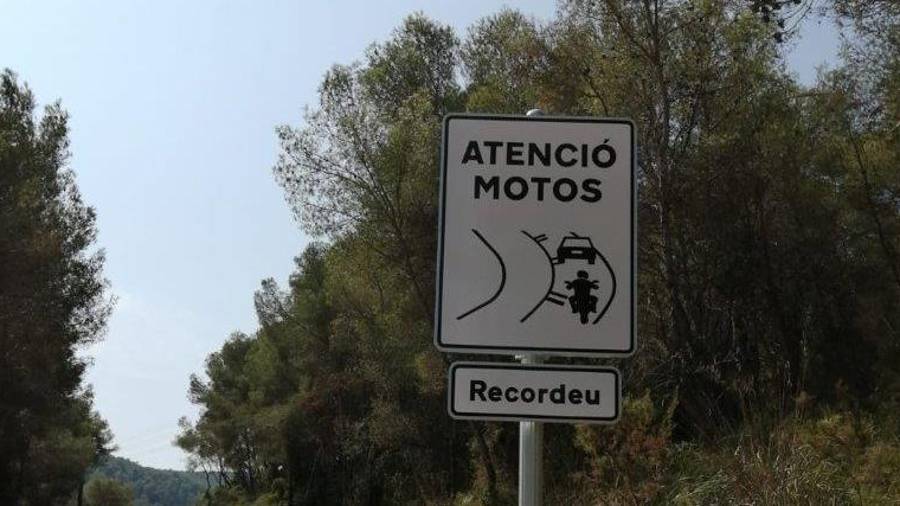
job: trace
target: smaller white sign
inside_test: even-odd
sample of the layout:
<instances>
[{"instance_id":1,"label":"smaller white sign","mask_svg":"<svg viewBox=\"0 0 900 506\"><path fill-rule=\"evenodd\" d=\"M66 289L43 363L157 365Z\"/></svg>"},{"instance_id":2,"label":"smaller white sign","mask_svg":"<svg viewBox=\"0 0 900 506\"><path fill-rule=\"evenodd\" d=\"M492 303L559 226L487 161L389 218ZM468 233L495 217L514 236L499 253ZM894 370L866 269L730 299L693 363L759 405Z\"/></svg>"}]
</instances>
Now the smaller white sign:
<instances>
[{"instance_id":1,"label":"smaller white sign","mask_svg":"<svg viewBox=\"0 0 900 506\"><path fill-rule=\"evenodd\" d=\"M450 368L448 404L450 414L453 418L509 421L528 420L553 422L614 423L620 416L621 392L620 374L617 369L608 367L569 366L557 365L530 365L464 362L456 362Z\"/></svg>"}]
</instances>

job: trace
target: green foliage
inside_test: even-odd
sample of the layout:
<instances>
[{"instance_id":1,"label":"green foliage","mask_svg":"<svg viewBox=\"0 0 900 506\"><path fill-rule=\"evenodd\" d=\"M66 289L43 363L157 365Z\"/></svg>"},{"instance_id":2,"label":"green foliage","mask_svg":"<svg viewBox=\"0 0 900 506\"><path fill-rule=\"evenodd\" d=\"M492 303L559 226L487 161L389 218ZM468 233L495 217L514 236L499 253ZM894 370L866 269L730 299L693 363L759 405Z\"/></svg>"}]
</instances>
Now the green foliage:
<instances>
[{"instance_id":1,"label":"green foliage","mask_svg":"<svg viewBox=\"0 0 900 506\"><path fill-rule=\"evenodd\" d=\"M131 488L117 481L111 479L99 477L95 477L86 485L85 498L86 505L91 506L131 506L134 504L133 497L133 492Z\"/></svg>"},{"instance_id":2,"label":"green foliage","mask_svg":"<svg viewBox=\"0 0 900 506\"><path fill-rule=\"evenodd\" d=\"M216 504L506 504L515 501L516 427L510 424L453 422L444 414L447 359L433 350L432 335L438 149L442 114L455 110L519 113L538 105L552 114L630 117L637 123L640 179L639 304L640 350L624 367L628 392L651 392L626 397L624 419L614 427L547 427L548 499L564 504L818 504L896 501L897 433L874 431L874 416L900 399L900 200L896 40L848 49L845 65L805 88L784 71L784 47L775 40L791 34L761 19L742 2L707 0L645 2L566 0L556 18L543 26L509 9L474 24L465 39L417 14L407 19L386 43L372 45L361 62L332 68L321 83L319 106L307 113L303 127L278 127L282 150L274 171L302 228L328 241L304 251L287 291L266 279L255 298L260 327L253 335L235 335L207 360L206 379L192 378L190 396L203 410L198 421L183 421L179 443L220 486L208 500ZM864 10L854 18L860 35L896 29L896 16Z\"/></svg>"},{"instance_id":3,"label":"green foliage","mask_svg":"<svg viewBox=\"0 0 900 506\"><path fill-rule=\"evenodd\" d=\"M144 467L127 459L111 456L103 459L100 464L90 473L88 488L92 480L112 480L127 487L132 494L135 506L193 506L207 490L207 481L203 473L155 469Z\"/></svg>"},{"instance_id":4,"label":"green foliage","mask_svg":"<svg viewBox=\"0 0 900 506\"><path fill-rule=\"evenodd\" d=\"M895 467L900 454L896 429L876 431L872 415L860 417L847 413L830 413L817 418L788 420L766 436L743 435L721 441L717 448L703 448L691 445L680 445L676 451L672 470L674 486L664 495L666 503L685 504L721 504L723 496L729 498L731 504L891 504L899 500Z\"/></svg>"},{"instance_id":5,"label":"green foliage","mask_svg":"<svg viewBox=\"0 0 900 506\"><path fill-rule=\"evenodd\" d=\"M540 89L537 85L541 75L548 66L548 43L541 35L535 22L512 10L505 10L496 15L483 19L470 28L468 38L461 49L463 72L470 82L467 100L468 108L473 111L520 114L538 102Z\"/></svg>"},{"instance_id":6,"label":"green foliage","mask_svg":"<svg viewBox=\"0 0 900 506\"><path fill-rule=\"evenodd\" d=\"M0 73L0 351L0 504L45 505L62 504L81 486L86 469L107 452L111 436L104 421L92 411L92 394L82 383L86 362L76 354L78 348L98 339L111 308L105 297L105 281L102 277L103 253L92 248L96 234L94 211L82 202L71 171L67 168L68 148L68 116L58 103L46 108L42 117L36 117L33 94L8 69Z\"/></svg>"},{"instance_id":7,"label":"green foliage","mask_svg":"<svg viewBox=\"0 0 900 506\"><path fill-rule=\"evenodd\" d=\"M584 500L583 493L596 494L596 502L603 504L647 503L660 494L669 466L671 447L672 414L675 403L664 409L655 407L648 393L639 398L629 398L624 401L622 422L613 426L577 426L574 443L577 448L586 454L587 472L576 473L573 477L576 487L567 490L561 487L557 493L571 493L572 489L580 491L579 496L568 496L568 502Z\"/></svg>"}]
</instances>

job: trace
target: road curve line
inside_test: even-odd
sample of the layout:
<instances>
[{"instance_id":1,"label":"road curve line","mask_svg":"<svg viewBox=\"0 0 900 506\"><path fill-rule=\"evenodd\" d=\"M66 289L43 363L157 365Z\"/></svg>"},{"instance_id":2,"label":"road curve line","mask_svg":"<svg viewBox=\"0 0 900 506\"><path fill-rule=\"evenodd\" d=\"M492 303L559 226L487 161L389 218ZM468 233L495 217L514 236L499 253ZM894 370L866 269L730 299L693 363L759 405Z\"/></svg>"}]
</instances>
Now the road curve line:
<instances>
[{"instance_id":1,"label":"road curve line","mask_svg":"<svg viewBox=\"0 0 900 506\"><path fill-rule=\"evenodd\" d=\"M594 247L594 250L601 259L609 271L612 281L612 287L609 298L601 311L599 312L597 317L593 320L592 325L598 323L599 321L605 314L609 308L616 294L617 286L617 280L611 265L602 253Z\"/></svg>"},{"instance_id":2,"label":"road curve line","mask_svg":"<svg viewBox=\"0 0 900 506\"><path fill-rule=\"evenodd\" d=\"M505 264L502 258L496 250L492 246L475 228L471 230L494 255L500 263L501 271L501 280L500 285L495 293L488 300L457 317L456 319L460 320L466 317L490 304L498 298L505 286L506 278L507 277Z\"/></svg>"},{"instance_id":3,"label":"road curve line","mask_svg":"<svg viewBox=\"0 0 900 506\"><path fill-rule=\"evenodd\" d=\"M549 287L547 291L538 303L524 316L520 319L520 323L524 322L540 307L550 294L555 284L555 265L552 258L549 253L540 241L536 239L536 236L532 236L527 231L523 230L521 232L532 240L543 252L546 256L550 265L551 274Z\"/></svg>"}]
</instances>

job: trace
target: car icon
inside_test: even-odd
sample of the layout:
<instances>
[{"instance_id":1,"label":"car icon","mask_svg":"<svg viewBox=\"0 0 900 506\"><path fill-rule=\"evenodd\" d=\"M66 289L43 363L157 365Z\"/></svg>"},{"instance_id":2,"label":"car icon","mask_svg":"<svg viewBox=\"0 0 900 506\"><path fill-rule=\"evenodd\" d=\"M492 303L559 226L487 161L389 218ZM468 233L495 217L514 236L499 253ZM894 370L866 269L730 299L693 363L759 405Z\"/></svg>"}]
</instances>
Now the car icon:
<instances>
[{"instance_id":1,"label":"car icon","mask_svg":"<svg viewBox=\"0 0 900 506\"><path fill-rule=\"evenodd\" d=\"M590 238L578 236L577 234L572 233L564 237L557 249L556 263L560 264L564 263L566 259L575 260L585 260L592 265L594 264L597 256L597 252Z\"/></svg>"}]
</instances>

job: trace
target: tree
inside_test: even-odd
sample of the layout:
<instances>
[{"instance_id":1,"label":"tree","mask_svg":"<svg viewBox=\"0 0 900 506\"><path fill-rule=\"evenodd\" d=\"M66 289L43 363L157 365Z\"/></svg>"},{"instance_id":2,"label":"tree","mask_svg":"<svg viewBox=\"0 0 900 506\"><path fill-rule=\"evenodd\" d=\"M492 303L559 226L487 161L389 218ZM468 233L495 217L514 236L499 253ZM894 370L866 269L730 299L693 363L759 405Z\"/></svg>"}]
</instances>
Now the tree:
<instances>
[{"instance_id":1,"label":"tree","mask_svg":"<svg viewBox=\"0 0 900 506\"><path fill-rule=\"evenodd\" d=\"M304 230L330 242L304 252L287 294L267 279L255 299L261 327L255 334L232 339L207 363L208 382L195 382L192 392L206 411L185 433L196 457L219 462L231 484L217 497L280 498L289 504L445 502L510 502L515 490L516 430L510 424L452 422L445 414L446 358L435 352L432 342L440 116L451 111L522 113L536 105L552 114L630 117L638 124L640 351L624 365L629 394L626 410L634 423L590 430L548 426L549 492L562 503L671 502L678 494L681 449L757 434L769 436L814 402L822 410L850 408L861 421L863 411L896 399L900 291L893 272L900 245L897 190L896 53L874 44L884 64L870 75L851 62L807 89L785 72L783 40L792 34L752 12L740 0L561 1L558 17L543 26L509 9L476 23L462 42L448 29L417 15L408 18L386 43L372 45L361 62L332 68L323 79L318 107L307 112L303 127L278 127L282 150L274 173ZM247 464L235 455L256 461L255 486L240 478ZM867 22L890 27L889 16L866 12Z\"/></svg>"},{"instance_id":2,"label":"tree","mask_svg":"<svg viewBox=\"0 0 900 506\"><path fill-rule=\"evenodd\" d=\"M96 477L87 484L85 496L87 506L131 506L133 503L133 492L131 488L115 480L101 477Z\"/></svg>"},{"instance_id":3,"label":"tree","mask_svg":"<svg viewBox=\"0 0 900 506\"><path fill-rule=\"evenodd\" d=\"M132 490L135 506L178 506L193 505L203 496L206 483L204 475L196 472L154 469L142 466L132 461L120 457L108 456L92 469L87 481L90 483L96 479L101 478L112 480Z\"/></svg>"},{"instance_id":4,"label":"tree","mask_svg":"<svg viewBox=\"0 0 900 506\"><path fill-rule=\"evenodd\" d=\"M34 116L34 98L27 87L18 83L15 74L8 70L0 74L0 350L0 456L0 504L54 504L76 491L88 467L105 452L110 438L104 422L91 412L92 396L82 385L86 361L75 354L78 348L99 339L112 305L105 297L106 282L102 277L103 251L91 251L96 235L94 211L82 202L71 170L66 165L68 154L67 115L58 104L49 105L40 119Z\"/></svg>"},{"instance_id":5,"label":"tree","mask_svg":"<svg viewBox=\"0 0 900 506\"><path fill-rule=\"evenodd\" d=\"M274 170L302 224L311 232L327 234L341 242L331 260L337 265L329 287L337 311L343 315L335 329L336 339L357 341L356 360L366 375L364 379L373 389L374 401L363 422L373 439L364 442L373 466L386 466L386 473L399 483L417 480L416 486L433 488L433 481L460 480L450 448L464 446L465 435L472 430L487 473L490 491L495 489L496 473L482 432L472 424L458 425L436 415L443 403L435 372L424 364L441 364L441 359L431 345L436 214L436 151L442 114L462 107L462 96L455 78L458 42L452 31L416 15L407 18L391 40L368 50L365 65L333 68L322 83L320 108L308 115L306 129L279 128L283 152ZM382 480L372 478L373 494L381 494ZM403 462L441 463L407 469ZM406 459L390 458L400 451ZM394 493L402 493L401 486L393 486Z\"/></svg>"}]
</instances>

